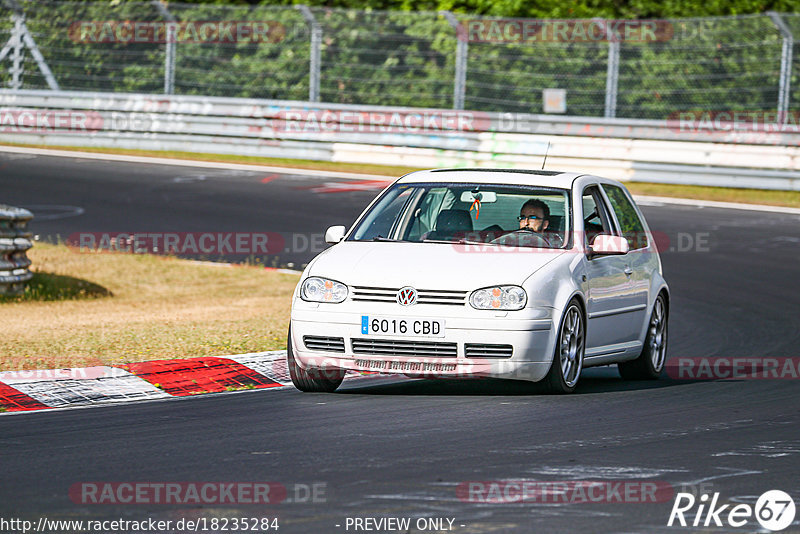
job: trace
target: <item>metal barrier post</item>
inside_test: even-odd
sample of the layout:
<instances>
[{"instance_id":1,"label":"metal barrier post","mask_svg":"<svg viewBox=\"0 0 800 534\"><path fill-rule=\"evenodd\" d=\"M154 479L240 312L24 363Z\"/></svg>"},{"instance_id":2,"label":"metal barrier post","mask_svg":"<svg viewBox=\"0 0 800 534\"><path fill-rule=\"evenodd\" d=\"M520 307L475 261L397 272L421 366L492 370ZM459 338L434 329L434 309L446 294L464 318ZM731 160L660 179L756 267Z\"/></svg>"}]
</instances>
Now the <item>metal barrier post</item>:
<instances>
[{"instance_id":1,"label":"metal barrier post","mask_svg":"<svg viewBox=\"0 0 800 534\"><path fill-rule=\"evenodd\" d=\"M13 47L14 53L12 57L13 66L11 71L12 75L12 89L18 89L21 87L21 77L23 69L21 62L23 58L23 49L26 45L30 50L32 55L40 71L44 77L50 89L56 91L60 90L59 85L28 29L24 21L24 13L20 5L14 0L6 0L5 2L13 11L12 18L15 23L12 33L12 38L0 54L1 61L7 51L7 47L13 42Z\"/></svg>"},{"instance_id":2,"label":"metal barrier post","mask_svg":"<svg viewBox=\"0 0 800 534\"><path fill-rule=\"evenodd\" d=\"M774 12L766 12L783 37L782 48L777 110L779 124L784 124L787 119L789 103L793 48L793 36L790 30L778 13Z\"/></svg>"},{"instance_id":3,"label":"metal barrier post","mask_svg":"<svg viewBox=\"0 0 800 534\"><path fill-rule=\"evenodd\" d=\"M12 16L14 23L11 40L12 44L12 64L10 68L11 79L11 88L17 90L21 88L21 79L23 71L22 63L23 59L22 25L23 21L21 16L15 13Z\"/></svg>"},{"instance_id":4,"label":"metal barrier post","mask_svg":"<svg viewBox=\"0 0 800 534\"><path fill-rule=\"evenodd\" d=\"M168 22L165 36L166 44L164 74L164 94L174 94L175 76L175 64L177 39L176 32L176 19L168 9L158 0L152 0L151 3Z\"/></svg>"},{"instance_id":5,"label":"metal barrier post","mask_svg":"<svg viewBox=\"0 0 800 534\"><path fill-rule=\"evenodd\" d=\"M322 27L316 20L310 9L304 5L296 5L295 7L300 11L309 26L311 30L310 51L309 76L309 102L320 102L320 96L321 47L322 37Z\"/></svg>"},{"instance_id":6,"label":"metal barrier post","mask_svg":"<svg viewBox=\"0 0 800 534\"><path fill-rule=\"evenodd\" d=\"M460 110L464 110L466 83L467 64L468 50L468 43L466 31L456 18L453 13L444 10L440 12L456 32L457 41L454 86L453 109Z\"/></svg>"},{"instance_id":7,"label":"metal barrier post","mask_svg":"<svg viewBox=\"0 0 800 534\"><path fill-rule=\"evenodd\" d=\"M614 35L609 36L609 44L606 85L605 106L604 117L613 119L616 115L618 88L619 67L620 53L620 44Z\"/></svg>"}]
</instances>

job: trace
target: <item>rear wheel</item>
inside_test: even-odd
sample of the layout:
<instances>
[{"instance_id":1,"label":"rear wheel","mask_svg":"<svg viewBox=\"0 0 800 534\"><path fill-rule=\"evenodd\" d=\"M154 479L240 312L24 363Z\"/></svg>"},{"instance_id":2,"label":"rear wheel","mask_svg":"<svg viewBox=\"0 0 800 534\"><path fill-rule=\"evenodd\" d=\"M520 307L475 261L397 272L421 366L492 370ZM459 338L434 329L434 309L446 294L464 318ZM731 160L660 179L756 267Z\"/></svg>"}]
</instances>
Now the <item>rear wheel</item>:
<instances>
[{"instance_id":1,"label":"rear wheel","mask_svg":"<svg viewBox=\"0 0 800 534\"><path fill-rule=\"evenodd\" d=\"M582 368L585 349L585 331L584 318L581 308L576 300L571 300L562 318L556 342L556 348L551 367L545 379L548 389L554 393L570 393L574 391L577 385Z\"/></svg>"},{"instance_id":2,"label":"rear wheel","mask_svg":"<svg viewBox=\"0 0 800 534\"><path fill-rule=\"evenodd\" d=\"M652 313L644 346L642 352L636 360L618 363L619 373L624 380L636 380L657 379L663 369L666 360L668 315L667 310L666 298L662 292L657 298Z\"/></svg>"},{"instance_id":3,"label":"rear wheel","mask_svg":"<svg viewBox=\"0 0 800 534\"><path fill-rule=\"evenodd\" d=\"M291 380L295 387L301 391L308 392L334 392L342 382L344 377L344 372L340 369L304 369L299 366L294 357L292 344L291 327L290 325L287 343L287 364Z\"/></svg>"}]
</instances>

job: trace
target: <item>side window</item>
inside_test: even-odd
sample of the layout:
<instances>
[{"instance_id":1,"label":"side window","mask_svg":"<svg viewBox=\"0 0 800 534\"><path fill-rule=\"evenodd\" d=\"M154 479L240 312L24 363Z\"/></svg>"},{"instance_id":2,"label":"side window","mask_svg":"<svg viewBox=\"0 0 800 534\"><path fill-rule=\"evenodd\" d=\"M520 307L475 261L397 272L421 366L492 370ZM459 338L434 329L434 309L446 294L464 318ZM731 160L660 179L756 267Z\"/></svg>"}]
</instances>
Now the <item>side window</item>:
<instances>
[{"instance_id":1,"label":"side window","mask_svg":"<svg viewBox=\"0 0 800 534\"><path fill-rule=\"evenodd\" d=\"M440 188L433 188L424 195L417 205L407 232L403 238L414 241L420 240L422 236L433 229L438 215L443 209L449 209L455 203L455 194L447 188L444 187Z\"/></svg>"},{"instance_id":2,"label":"side window","mask_svg":"<svg viewBox=\"0 0 800 534\"><path fill-rule=\"evenodd\" d=\"M397 188L381 200L379 204L374 207L360 226L358 231L354 238L357 240L368 240L378 237L389 237L398 215L409 199L412 191L410 188Z\"/></svg>"},{"instance_id":3,"label":"side window","mask_svg":"<svg viewBox=\"0 0 800 534\"><path fill-rule=\"evenodd\" d=\"M584 190L582 199L584 223L585 235L585 244L590 244L598 234L613 234L612 225L605 206L597 186L590 186Z\"/></svg>"},{"instance_id":4,"label":"side window","mask_svg":"<svg viewBox=\"0 0 800 534\"><path fill-rule=\"evenodd\" d=\"M628 240L630 250L645 248L648 244L647 236L643 224L630 200L622 189L616 186L604 184L603 187L607 195L618 220L623 236Z\"/></svg>"}]
</instances>

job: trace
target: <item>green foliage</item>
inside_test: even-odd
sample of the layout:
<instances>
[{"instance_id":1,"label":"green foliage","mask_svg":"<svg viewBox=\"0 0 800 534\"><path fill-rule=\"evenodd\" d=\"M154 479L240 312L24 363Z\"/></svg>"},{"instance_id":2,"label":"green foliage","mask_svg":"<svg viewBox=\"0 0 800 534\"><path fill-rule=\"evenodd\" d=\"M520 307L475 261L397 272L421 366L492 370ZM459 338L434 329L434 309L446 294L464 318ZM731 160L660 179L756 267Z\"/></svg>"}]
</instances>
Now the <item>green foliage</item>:
<instances>
[{"instance_id":1,"label":"green foliage","mask_svg":"<svg viewBox=\"0 0 800 534\"><path fill-rule=\"evenodd\" d=\"M342 8L384 10L428 11L449 10L461 13L510 17L545 18L589 18L598 17L611 19L674 18L721 16L762 13L766 11L793 12L800 10L800 0L705 0L701 1L671 0L581 0L570 2L559 0L536 0L532 1L514 0L278 0L282 4L301 4ZM275 4L273 0L261 2Z\"/></svg>"},{"instance_id":2,"label":"green foliage","mask_svg":"<svg viewBox=\"0 0 800 534\"><path fill-rule=\"evenodd\" d=\"M451 107L456 42L453 30L442 17L428 14L421 16L415 13L393 12L374 13L349 11L315 10L315 15L323 26L321 99L328 102L431 107Z\"/></svg>"},{"instance_id":3,"label":"green foliage","mask_svg":"<svg viewBox=\"0 0 800 534\"><path fill-rule=\"evenodd\" d=\"M353 104L452 108L457 34L437 9L450 9L465 23L479 14L507 17L618 18L759 13L769 9L787 12L797 10L800 0L715 0L695 4L677 0L584 1L575 3L540 0L531 3L520 0L363 0L354 4L349 0L296 0L307 5L327 6L311 8L322 29L320 90L322 102ZM657 42L623 42L620 47L617 117L663 119L683 110L775 110L783 39L767 15L667 20L671 33ZM278 28L268 42L180 42L176 44L175 93L307 101L309 92L310 27L291 0L254 5L243 2L169 3L169 12L180 21L270 21ZM469 42L465 108L480 111L542 112L542 91L547 88L566 88L568 115L600 116L604 114L609 43L528 41L519 43ZM24 0L27 24L63 90L162 93L164 86L164 69L167 47L163 42L147 43L97 42L76 39L76 25L88 21L164 21L163 17L150 2L65 2ZM29 52L24 57L23 88L48 87ZM800 42L800 15L785 15L784 19ZM9 16L0 16L0 42L7 40L12 27ZM800 99L800 81L797 75L792 79L792 103ZM8 68L0 69L0 85L8 87L11 79ZM795 50L793 72L800 73L800 50ZM330 8L345 5L367 10Z\"/></svg>"}]
</instances>

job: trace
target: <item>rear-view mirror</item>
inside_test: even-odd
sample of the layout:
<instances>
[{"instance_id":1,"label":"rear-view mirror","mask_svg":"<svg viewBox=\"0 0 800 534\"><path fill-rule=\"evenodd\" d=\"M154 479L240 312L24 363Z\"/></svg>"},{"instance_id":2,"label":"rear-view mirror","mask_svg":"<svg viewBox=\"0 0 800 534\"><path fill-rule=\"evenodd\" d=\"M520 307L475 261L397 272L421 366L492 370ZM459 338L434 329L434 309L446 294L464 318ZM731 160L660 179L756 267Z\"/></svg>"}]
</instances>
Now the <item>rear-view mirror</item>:
<instances>
[{"instance_id":1,"label":"rear-view mirror","mask_svg":"<svg viewBox=\"0 0 800 534\"><path fill-rule=\"evenodd\" d=\"M497 201L497 193L490 191L464 191L460 197L460 201L466 203L472 203L476 200L482 203L493 203Z\"/></svg>"}]
</instances>

